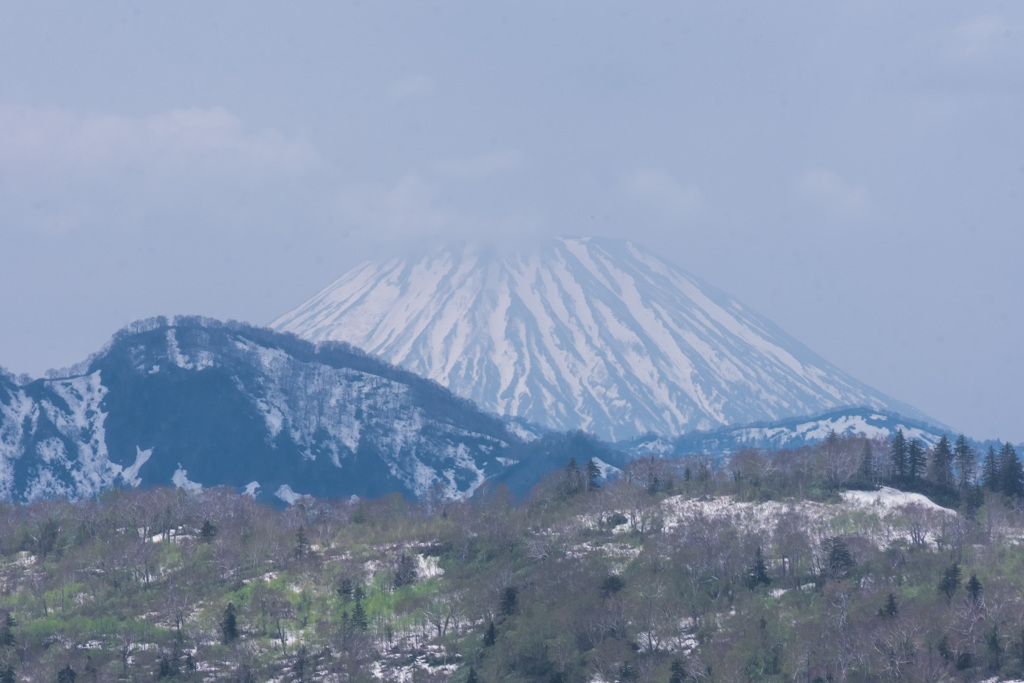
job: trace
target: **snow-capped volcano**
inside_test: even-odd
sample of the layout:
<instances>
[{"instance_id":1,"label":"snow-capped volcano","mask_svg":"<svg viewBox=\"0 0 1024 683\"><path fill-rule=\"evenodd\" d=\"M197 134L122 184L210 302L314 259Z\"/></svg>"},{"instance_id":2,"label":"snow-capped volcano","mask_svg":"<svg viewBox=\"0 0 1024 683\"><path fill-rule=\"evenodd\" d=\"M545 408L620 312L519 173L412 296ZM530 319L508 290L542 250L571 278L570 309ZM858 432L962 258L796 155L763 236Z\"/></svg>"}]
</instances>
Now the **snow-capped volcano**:
<instances>
[{"instance_id":1,"label":"snow-capped volcano","mask_svg":"<svg viewBox=\"0 0 1024 683\"><path fill-rule=\"evenodd\" d=\"M302 305L270 324L275 330L291 332L310 341L342 340L444 385L490 411L565 430L579 428L616 441L649 432L673 436L693 430L812 414L852 405L920 414L844 374L756 313L647 250L627 241L592 239L554 239L537 251L504 257L486 249L463 245L441 249L417 259L397 258L382 264L364 262Z\"/></svg>"}]
</instances>

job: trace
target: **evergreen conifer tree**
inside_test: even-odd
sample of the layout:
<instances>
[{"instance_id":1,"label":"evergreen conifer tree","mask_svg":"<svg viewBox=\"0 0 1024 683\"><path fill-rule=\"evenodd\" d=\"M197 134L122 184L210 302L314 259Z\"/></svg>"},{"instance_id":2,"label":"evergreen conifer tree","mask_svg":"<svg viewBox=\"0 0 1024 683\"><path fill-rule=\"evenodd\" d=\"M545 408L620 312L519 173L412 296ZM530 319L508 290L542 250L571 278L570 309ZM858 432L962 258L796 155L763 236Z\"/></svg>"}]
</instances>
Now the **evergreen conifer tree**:
<instances>
[{"instance_id":1,"label":"evergreen conifer tree","mask_svg":"<svg viewBox=\"0 0 1024 683\"><path fill-rule=\"evenodd\" d=\"M14 633L16 622L11 612L7 612L4 618L3 623L0 627L0 647L11 647L15 645L16 641Z\"/></svg>"},{"instance_id":2,"label":"evergreen conifer tree","mask_svg":"<svg viewBox=\"0 0 1024 683\"><path fill-rule=\"evenodd\" d=\"M879 611L879 615L888 618L892 618L898 615L898 604L894 593L889 592L886 603Z\"/></svg>"},{"instance_id":3,"label":"evergreen conifer tree","mask_svg":"<svg viewBox=\"0 0 1024 683\"><path fill-rule=\"evenodd\" d=\"M504 589L499 605L499 611L502 615L509 616L515 614L517 607L518 589L514 587L508 587Z\"/></svg>"},{"instance_id":4,"label":"evergreen conifer tree","mask_svg":"<svg viewBox=\"0 0 1024 683\"><path fill-rule=\"evenodd\" d=\"M961 581L961 570L958 563L954 563L946 569L938 586L938 590L947 596L947 600L951 600L953 595L960 585Z\"/></svg>"},{"instance_id":5,"label":"evergreen conifer tree","mask_svg":"<svg viewBox=\"0 0 1024 683\"><path fill-rule=\"evenodd\" d=\"M944 433L933 450L931 466L931 479L940 486L945 487L953 487L953 451L949 439Z\"/></svg>"},{"instance_id":6,"label":"evergreen conifer tree","mask_svg":"<svg viewBox=\"0 0 1024 683\"><path fill-rule=\"evenodd\" d=\"M1001 643L998 628L998 622L993 624L986 640L986 645L989 661L989 667L991 671L998 671L1002 666L1002 661L1003 647Z\"/></svg>"},{"instance_id":7,"label":"evergreen conifer tree","mask_svg":"<svg viewBox=\"0 0 1024 683\"><path fill-rule=\"evenodd\" d=\"M479 679L475 670L475 668L471 667L467 678L465 683L479 683Z\"/></svg>"},{"instance_id":8,"label":"evergreen conifer tree","mask_svg":"<svg viewBox=\"0 0 1024 683\"><path fill-rule=\"evenodd\" d=\"M586 468L587 490L592 491L599 489L601 485L601 470L593 458L588 461Z\"/></svg>"},{"instance_id":9,"label":"evergreen conifer tree","mask_svg":"<svg viewBox=\"0 0 1024 683\"><path fill-rule=\"evenodd\" d=\"M347 577L342 578L338 587L337 592L342 600L342 602L346 604L352 600L353 596L353 588L351 579Z\"/></svg>"},{"instance_id":10,"label":"evergreen conifer tree","mask_svg":"<svg viewBox=\"0 0 1024 683\"><path fill-rule=\"evenodd\" d=\"M574 457L571 457L569 463L565 466L564 479L562 485L564 497L572 497L580 493L584 489L583 480L584 476L579 467Z\"/></svg>"},{"instance_id":11,"label":"evergreen conifer tree","mask_svg":"<svg viewBox=\"0 0 1024 683\"><path fill-rule=\"evenodd\" d=\"M748 577L748 587L752 590L762 585L768 586L771 582L771 578L768 575L766 566L763 557L762 547L758 546L755 553L755 558Z\"/></svg>"},{"instance_id":12,"label":"evergreen conifer tree","mask_svg":"<svg viewBox=\"0 0 1024 683\"><path fill-rule=\"evenodd\" d=\"M965 491L974 480L976 460L976 454L964 435L960 434L958 437L953 450L958 482L958 487L961 492Z\"/></svg>"},{"instance_id":13,"label":"evergreen conifer tree","mask_svg":"<svg viewBox=\"0 0 1024 683\"><path fill-rule=\"evenodd\" d=\"M867 483L875 483L875 464L873 450L870 441L865 440L864 449L862 455L860 469L860 477Z\"/></svg>"},{"instance_id":14,"label":"evergreen conifer tree","mask_svg":"<svg viewBox=\"0 0 1024 683\"><path fill-rule=\"evenodd\" d=\"M982 471L982 485L990 491L995 492L1000 489L1000 469L994 447L990 445L983 462Z\"/></svg>"},{"instance_id":15,"label":"evergreen conifer tree","mask_svg":"<svg viewBox=\"0 0 1024 683\"><path fill-rule=\"evenodd\" d=\"M361 600L357 600L351 616L353 628L361 632L366 632L368 629L368 617L361 603Z\"/></svg>"},{"instance_id":16,"label":"evergreen conifer tree","mask_svg":"<svg viewBox=\"0 0 1024 683\"><path fill-rule=\"evenodd\" d=\"M492 620L489 624L488 628L484 636L483 643L484 647L489 647L494 645L496 641L496 631Z\"/></svg>"},{"instance_id":17,"label":"evergreen conifer tree","mask_svg":"<svg viewBox=\"0 0 1024 683\"><path fill-rule=\"evenodd\" d=\"M926 459L926 452L923 444L920 440L915 438L909 441L907 448L907 476L912 482L921 476L925 469Z\"/></svg>"},{"instance_id":18,"label":"evergreen conifer tree","mask_svg":"<svg viewBox=\"0 0 1024 683\"><path fill-rule=\"evenodd\" d=\"M674 659L671 665L669 683L684 683L687 675L685 667L682 661L678 659Z\"/></svg>"},{"instance_id":19,"label":"evergreen conifer tree","mask_svg":"<svg viewBox=\"0 0 1024 683\"><path fill-rule=\"evenodd\" d=\"M229 644L238 637L236 610L232 602L229 602L225 610L221 624L222 637L224 644Z\"/></svg>"},{"instance_id":20,"label":"evergreen conifer tree","mask_svg":"<svg viewBox=\"0 0 1024 683\"><path fill-rule=\"evenodd\" d=\"M217 533L217 527L207 518L203 523L200 532L200 537L202 541L207 542L213 539Z\"/></svg>"},{"instance_id":21,"label":"evergreen conifer tree","mask_svg":"<svg viewBox=\"0 0 1024 683\"><path fill-rule=\"evenodd\" d=\"M846 577L855 564L846 542L841 537L833 537L826 540L824 544L827 554L827 569L829 573L834 580L838 581Z\"/></svg>"},{"instance_id":22,"label":"evergreen conifer tree","mask_svg":"<svg viewBox=\"0 0 1024 683\"><path fill-rule=\"evenodd\" d=\"M891 440L890 451L890 455L893 477L897 479L903 479L907 474L908 457L907 444L903 431L899 429L896 434Z\"/></svg>"},{"instance_id":23,"label":"evergreen conifer tree","mask_svg":"<svg viewBox=\"0 0 1024 683\"><path fill-rule=\"evenodd\" d=\"M16 683L17 679L16 674L12 666L8 665L4 671L0 671L0 683Z\"/></svg>"},{"instance_id":24,"label":"evergreen conifer tree","mask_svg":"<svg viewBox=\"0 0 1024 683\"><path fill-rule=\"evenodd\" d=\"M300 526L297 531L296 536L296 545L294 553L296 559L301 559L306 553L308 551L309 545L304 526Z\"/></svg>"},{"instance_id":25,"label":"evergreen conifer tree","mask_svg":"<svg viewBox=\"0 0 1024 683\"><path fill-rule=\"evenodd\" d=\"M966 586L966 590L970 599L973 604L977 605L980 600L982 590L982 586L975 574L972 574Z\"/></svg>"},{"instance_id":26,"label":"evergreen conifer tree","mask_svg":"<svg viewBox=\"0 0 1024 683\"><path fill-rule=\"evenodd\" d=\"M1024 495L1024 470L1014 447L1007 441L1000 450L997 461L999 465L999 488L1006 496L1017 497Z\"/></svg>"}]
</instances>

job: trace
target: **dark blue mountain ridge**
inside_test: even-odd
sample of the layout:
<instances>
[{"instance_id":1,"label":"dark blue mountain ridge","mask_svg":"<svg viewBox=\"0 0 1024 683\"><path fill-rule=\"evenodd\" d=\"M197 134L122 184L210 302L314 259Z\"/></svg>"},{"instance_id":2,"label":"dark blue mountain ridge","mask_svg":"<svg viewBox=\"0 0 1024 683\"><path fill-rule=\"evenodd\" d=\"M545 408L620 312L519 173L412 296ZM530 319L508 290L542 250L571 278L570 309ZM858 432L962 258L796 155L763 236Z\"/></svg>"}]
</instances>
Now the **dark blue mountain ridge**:
<instances>
[{"instance_id":1,"label":"dark blue mountain ridge","mask_svg":"<svg viewBox=\"0 0 1024 683\"><path fill-rule=\"evenodd\" d=\"M313 343L265 329L195 317L156 318L136 323L115 334L109 345L85 362L20 386L8 375L0 376L0 497L21 502L42 496L88 497L110 486L175 485L227 486L249 491L261 499L290 501L297 493L326 497L377 496L396 491L411 497L438 494L451 498L470 496L482 482L497 475L524 491L544 472L537 456L554 436L529 442L509 431L504 423L435 383L371 357L346 343ZM607 458L616 459L614 450L595 445Z\"/></svg>"}]
</instances>

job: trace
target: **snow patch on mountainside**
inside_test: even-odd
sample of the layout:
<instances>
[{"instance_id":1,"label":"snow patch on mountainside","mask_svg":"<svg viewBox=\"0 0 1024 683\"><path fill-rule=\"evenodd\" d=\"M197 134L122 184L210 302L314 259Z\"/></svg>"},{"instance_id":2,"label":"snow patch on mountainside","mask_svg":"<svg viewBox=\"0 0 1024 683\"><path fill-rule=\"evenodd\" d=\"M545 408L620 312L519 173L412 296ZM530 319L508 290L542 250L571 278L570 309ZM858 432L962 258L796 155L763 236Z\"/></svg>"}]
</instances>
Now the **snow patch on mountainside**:
<instances>
[{"instance_id":1,"label":"snow patch on mountainside","mask_svg":"<svg viewBox=\"0 0 1024 683\"><path fill-rule=\"evenodd\" d=\"M845 502L862 507L878 507L889 509L905 507L913 505L939 512L955 515L955 511L938 505L922 494L916 493L903 492L889 487L882 487L877 491L847 491L840 494Z\"/></svg>"},{"instance_id":2,"label":"snow patch on mountainside","mask_svg":"<svg viewBox=\"0 0 1024 683\"><path fill-rule=\"evenodd\" d=\"M187 476L187 470L183 468L179 465L178 469L173 473L171 481L177 487L183 489L186 491L198 491L203 488L202 484L195 482L189 480Z\"/></svg>"},{"instance_id":3,"label":"snow patch on mountainside","mask_svg":"<svg viewBox=\"0 0 1024 683\"><path fill-rule=\"evenodd\" d=\"M123 469L121 475L125 482L134 487L138 487L143 481L139 477L139 470L150 458L153 452L153 448L143 450L136 445L136 458L132 465Z\"/></svg>"}]
</instances>

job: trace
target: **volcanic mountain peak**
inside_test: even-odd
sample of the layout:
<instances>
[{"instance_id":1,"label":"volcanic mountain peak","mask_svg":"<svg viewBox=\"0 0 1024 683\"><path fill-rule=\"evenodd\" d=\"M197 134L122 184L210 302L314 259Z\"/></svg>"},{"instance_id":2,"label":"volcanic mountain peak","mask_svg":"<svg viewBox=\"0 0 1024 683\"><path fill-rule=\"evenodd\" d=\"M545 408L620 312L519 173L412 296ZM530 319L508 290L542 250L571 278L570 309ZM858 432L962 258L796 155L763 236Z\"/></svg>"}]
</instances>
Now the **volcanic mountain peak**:
<instances>
[{"instance_id":1,"label":"volcanic mountain peak","mask_svg":"<svg viewBox=\"0 0 1024 683\"><path fill-rule=\"evenodd\" d=\"M362 263L302 305L270 325L312 341L342 340L438 382L490 411L527 420L561 430L583 429L616 441L649 432L674 436L691 430L825 412L840 407L858 405L913 414L917 412L856 381L740 303L638 245L621 239L553 239L538 250L502 257L493 251L466 244L439 249L419 258L396 258L382 264Z\"/></svg>"}]
</instances>

